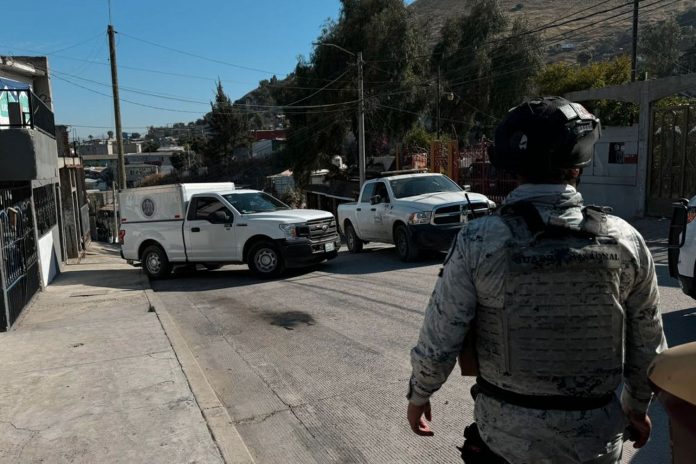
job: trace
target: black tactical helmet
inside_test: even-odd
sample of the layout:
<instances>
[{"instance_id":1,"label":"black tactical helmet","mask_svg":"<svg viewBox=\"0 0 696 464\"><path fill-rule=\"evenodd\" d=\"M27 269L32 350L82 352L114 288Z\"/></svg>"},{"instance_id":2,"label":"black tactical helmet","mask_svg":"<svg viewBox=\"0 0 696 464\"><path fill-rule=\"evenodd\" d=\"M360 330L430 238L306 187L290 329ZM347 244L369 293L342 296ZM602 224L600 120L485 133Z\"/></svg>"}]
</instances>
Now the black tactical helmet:
<instances>
[{"instance_id":1,"label":"black tactical helmet","mask_svg":"<svg viewBox=\"0 0 696 464\"><path fill-rule=\"evenodd\" d=\"M601 132L600 121L580 104L571 102L561 97L545 97L530 100L510 110L506 116L496 129L495 136L495 145L490 152L491 163L497 168L523 175L537 175L565 169L584 167L590 163L593 155L593 147Z\"/></svg>"}]
</instances>

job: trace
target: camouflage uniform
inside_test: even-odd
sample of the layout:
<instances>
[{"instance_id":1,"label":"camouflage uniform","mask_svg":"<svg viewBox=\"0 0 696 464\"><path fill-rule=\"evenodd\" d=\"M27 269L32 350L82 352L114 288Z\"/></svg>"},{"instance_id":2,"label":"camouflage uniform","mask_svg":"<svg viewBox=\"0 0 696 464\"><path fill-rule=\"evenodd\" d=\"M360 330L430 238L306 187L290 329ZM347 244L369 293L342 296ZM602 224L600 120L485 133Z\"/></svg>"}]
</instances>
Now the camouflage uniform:
<instances>
[{"instance_id":1,"label":"camouflage uniform","mask_svg":"<svg viewBox=\"0 0 696 464\"><path fill-rule=\"evenodd\" d=\"M622 355L624 388L620 400L616 398L602 408L583 411L571 411L530 409L510 404L480 393L476 400L475 415L482 438L492 450L513 464L530 463L612 463L621 461L622 433L627 423L622 410L646 411L651 398L646 371L653 358L666 347L658 304L658 289L652 257L642 238L629 224L614 216L606 216L602 225L607 235L617 240L621 258L617 289L621 300L616 303L622 318L625 333L623 356L619 348L619 369L613 376L598 368L586 373L585 381L563 386L567 396L592 396L598 394L597 388L615 390L621 382L621 359ZM427 308L418 343L411 351L413 371L408 399L415 404L424 404L443 384L454 367L469 327L481 308L504 308L508 261L500 258L501 252L514 237L512 231L500 216L490 216L470 222L459 235L451 250ZM544 222L577 226L583 221L581 196L572 186L524 184L511 193L504 204L527 201L535 206ZM489 380L522 393L528 393L525 388L534 389L537 385L506 384L503 375ZM490 376L497 375L481 354L481 344L477 341L481 371ZM569 340L561 348L567 353L573 342ZM589 302L593 297L591 289L586 294ZM477 324L477 339L482 330Z\"/></svg>"}]
</instances>

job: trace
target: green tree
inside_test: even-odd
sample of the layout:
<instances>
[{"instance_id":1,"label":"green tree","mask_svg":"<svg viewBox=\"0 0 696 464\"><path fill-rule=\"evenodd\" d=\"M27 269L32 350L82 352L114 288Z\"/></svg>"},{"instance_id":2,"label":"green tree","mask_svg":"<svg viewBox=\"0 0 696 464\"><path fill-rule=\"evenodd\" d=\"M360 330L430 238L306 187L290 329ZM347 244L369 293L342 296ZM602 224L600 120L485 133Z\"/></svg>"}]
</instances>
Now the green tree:
<instances>
[{"instance_id":1,"label":"green tree","mask_svg":"<svg viewBox=\"0 0 696 464\"><path fill-rule=\"evenodd\" d=\"M656 23L648 24L643 27L640 36L640 44L639 51L643 62L642 70L648 72L649 76L654 77L665 77L678 74L680 53L679 45L682 37L681 28L676 19L672 18L667 20Z\"/></svg>"},{"instance_id":2,"label":"green tree","mask_svg":"<svg viewBox=\"0 0 696 464\"><path fill-rule=\"evenodd\" d=\"M160 147L160 146L156 141L152 140L148 140L143 144L142 148L142 152L156 152Z\"/></svg>"},{"instance_id":3,"label":"green tree","mask_svg":"<svg viewBox=\"0 0 696 464\"><path fill-rule=\"evenodd\" d=\"M427 68L423 36L402 0L342 0L339 18L326 24L309 59L301 58L286 86L276 92L277 102L288 106L285 111L290 127L287 144L287 153L300 186L306 183L310 170L327 166L332 155L346 153L349 164L357 164L357 143L345 143L347 139L356 140L358 135L356 54L362 51L364 61L364 77L366 152L368 156L382 149L386 141L399 140L412 127L425 106L428 89L423 83ZM318 108L300 110L291 107L314 105ZM344 48L348 53L334 46Z\"/></svg>"},{"instance_id":4,"label":"green tree","mask_svg":"<svg viewBox=\"0 0 696 464\"><path fill-rule=\"evenodd\" d=\"M536 77L537 93L541 95L556 95L561 96L569 92L622 84L630 82L631 62L628 57L623 56L610 61L596 62L584 67L562 63L557 63L546 66ZM590 102L584 102L589 109L599 116L605 125L629 125L637 116L637 107L632 104L609 100L602 100Z\"/></svg>"},{"instance_id":5,"label":"green tree","mask_svg":"<svg viewBox=\"0 0 696 464\"><path fill-rule=\"evenodd\" d=\"M234 105L224 91L221 81L217 81L215 99L211 104L211 111L205 115L205 120L210 128L212 134L205 146L203 152L206 163L210 171L221 167L229 176L235 148L248 142L247 118L242 112L244 108L239 105Z\"/></svg>"},{"instance_id":6,"label":"green tree","mask_svg":"<svg viewBox=\"0 0 696 464\"><path fill-rule=\"evenodd\" d=\"M441 113L443 118L449 120L459 134L465 134L474 129L477 133L483 128L493 126L499 118L530 89L534 76L541 65L541 43L538 35L530 32L525 22L517 19L509 30L508 23L496 0L475 0L468 14L450 19L442 29L440 40L434 48L432 60L435 68L439 67L445 89L454 91L455 99L441 102Z\"/></svg>"},{"instance_id":7,"label":"green tree","mask_svg":"<svg viewBox=\"0 0 696 464\"><path fill-rule=\"evenodd\" d=\"M691 46L691 47L687 49L681 57L679 62L681 68L684 73L692 73L696 72L696 42Z\"/></svg>"}]
</instances>

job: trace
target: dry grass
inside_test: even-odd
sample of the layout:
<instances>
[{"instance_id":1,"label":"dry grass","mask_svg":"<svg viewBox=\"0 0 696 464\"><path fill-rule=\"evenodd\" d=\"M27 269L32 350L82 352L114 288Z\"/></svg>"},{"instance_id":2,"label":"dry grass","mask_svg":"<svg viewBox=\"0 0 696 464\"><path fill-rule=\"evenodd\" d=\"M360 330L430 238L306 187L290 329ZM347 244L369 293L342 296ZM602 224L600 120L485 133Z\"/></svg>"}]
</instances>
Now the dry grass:
<instances>
[{"instance_id":1,"label":"dry grass","mask_svg":"<svg viewBox=\"0 0 696 464\"><path fill-rule=\"evenodd\" d=\"M502 9L511 20L520 17L526 19L530 25L538 27L568 16L575 18L620 5L627 5L620 10L599 15L563 26L551 28L543 32L543 37L547 46L547 57L549 61L574 60L578 53L583 50L592 51L603 43L613 46L617 39L624 35L630 36L632 28L632 2L625 0L609 0L587 12L571 15L599 3L595 0L580 3L575 0L500 0L500 4ZM410 6L418 19L427 25L428 42L432 44L436 43L441 28L448 19L468 12L470 3L465 0L415 0ZM639 17L640 25L666 19L671 15L675 15L694 6L693 0L685 0L670 4L663 8L656 9L657 5L647 7ZM574 50L562 53L551 49L564 44L576 46ZM602 22L594 28L596 22L625 11L625 15L607 22ZM589 27L577 31L567 37L556 37L585 25ZM642 0L643 5L652 3L656 0ZM621 54L623 50L612 50L614 55ZM595 59L603 58L597 55Z\"/></svg>"}]
</instances>

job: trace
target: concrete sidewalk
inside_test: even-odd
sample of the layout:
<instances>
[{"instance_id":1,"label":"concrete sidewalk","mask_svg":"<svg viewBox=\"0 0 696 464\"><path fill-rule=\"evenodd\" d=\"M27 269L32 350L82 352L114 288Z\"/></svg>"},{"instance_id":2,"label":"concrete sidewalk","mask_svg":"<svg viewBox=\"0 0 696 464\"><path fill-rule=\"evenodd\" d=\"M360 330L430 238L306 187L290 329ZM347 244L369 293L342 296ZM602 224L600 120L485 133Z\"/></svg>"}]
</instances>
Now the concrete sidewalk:
<instances>
[{"instance_id":1,"label":"concrete sidewalk","mask_svg":"<svg viewBox=\"0 0 696 464\"><path fill-rule=\"evenodd\" d=\"M225 418L217 418L223 429L208 426L200 408L216 411L214 398L201 387L201 373L185 371L172 346L172 336L168 337L153 306L149 285L139 270L126 265L113 250L94 244L81 264L71 265L27 308L16 329L0 335L0 463L66 462L76 463L213 463L232 462L253 462L235 431L225 427ZM188 346L181 349L186 358Z\"/></svg>"}]
</instances>

